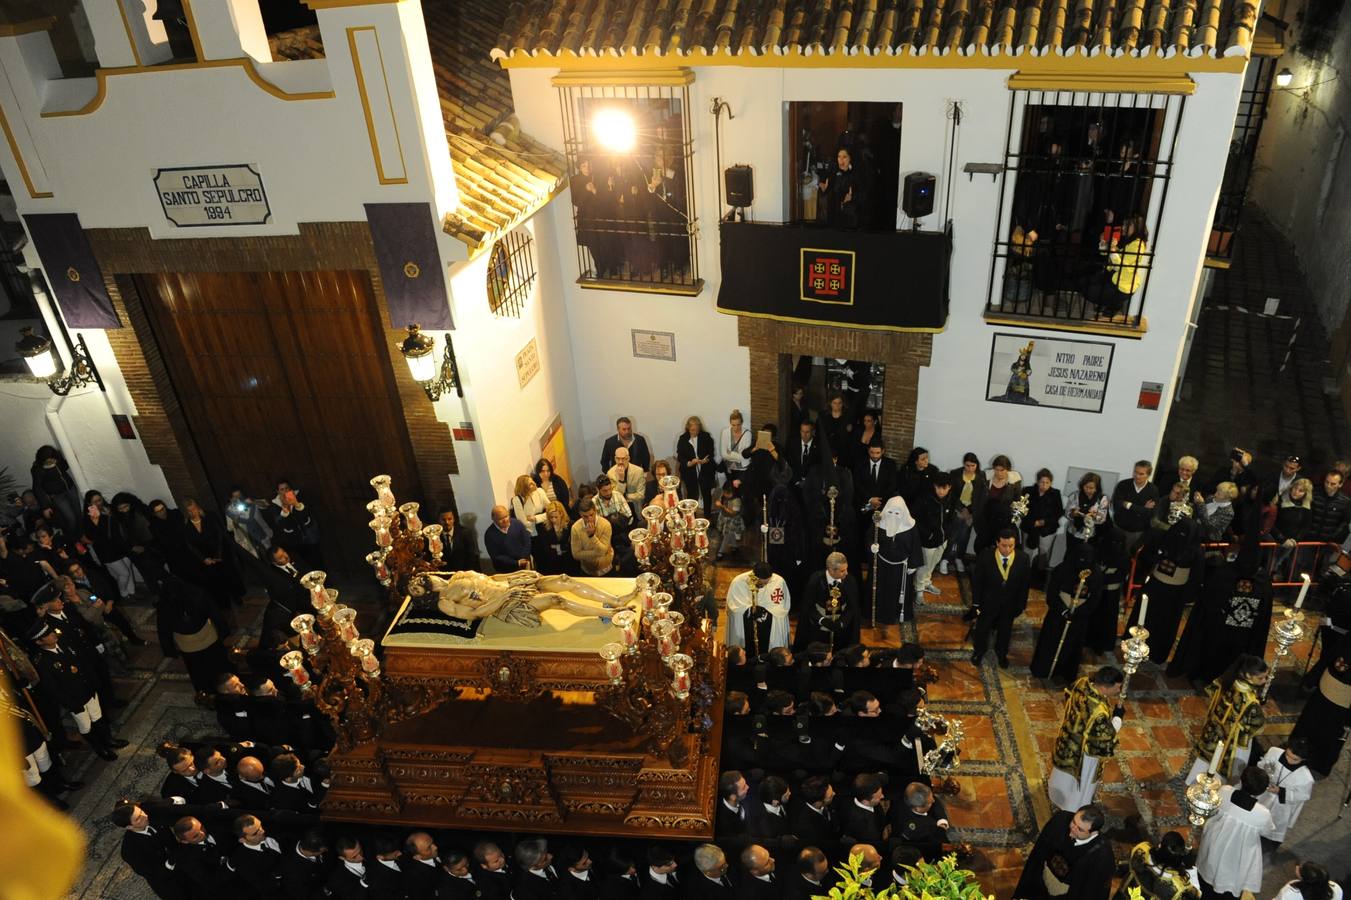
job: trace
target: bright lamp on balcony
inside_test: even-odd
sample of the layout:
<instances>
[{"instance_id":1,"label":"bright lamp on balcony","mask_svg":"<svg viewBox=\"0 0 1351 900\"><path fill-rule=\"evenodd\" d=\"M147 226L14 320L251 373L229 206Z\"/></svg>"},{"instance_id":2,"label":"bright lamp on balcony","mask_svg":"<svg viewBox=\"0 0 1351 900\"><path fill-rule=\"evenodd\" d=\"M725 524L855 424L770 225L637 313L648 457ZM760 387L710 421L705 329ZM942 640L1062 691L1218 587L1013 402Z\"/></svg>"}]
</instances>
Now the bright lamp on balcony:
<instances>
[{"instance_id":1,"label":"bright lamp on balcony","mask_svg":"<svg viewBox=\"0 0 1351 900\"><path fill-rule=\"evenodd\" d=\"M454 388L459 396L463 396L452 346L448 334L444 353L438 364L435 351L435 339L421 333L419 324L410 324L407 329L407 336L398 346L408 365L412 378L420 385L431 400L436 401L446 389Z\"/></svg>"},{"instance_id":2,"label":"bright lamp on balcony","mask_svg":"<svg viewBox=\"0 0 1351 900\"><path fill-rule=\"evenodd\" d=\"M597 141L607 150L617 153L631 153L636 145L636 126L631 115L625 111L617 108L607 108L599 111L592 120L592 128Z\"/></svg>"}]
</instances>

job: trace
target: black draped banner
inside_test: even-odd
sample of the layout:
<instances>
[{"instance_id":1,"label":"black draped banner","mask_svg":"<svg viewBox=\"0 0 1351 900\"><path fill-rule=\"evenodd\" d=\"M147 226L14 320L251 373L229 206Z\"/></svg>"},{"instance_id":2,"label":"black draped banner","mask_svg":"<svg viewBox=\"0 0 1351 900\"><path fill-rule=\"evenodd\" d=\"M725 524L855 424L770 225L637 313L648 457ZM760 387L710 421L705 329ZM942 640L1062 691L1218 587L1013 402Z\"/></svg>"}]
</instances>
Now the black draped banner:
<instances>
[{"instance_id":1,"label":"black draped banner","mask_svg":"<svg viewBox=\"0 0 1351 900\"><path fill-rule=\"evenodd\" d=\"M945 327L948 305L948 278L951 237L948 233L847 231L811 226L726 221L720 225L722 274L717 304L721 312L791 321L899 331L933 331Z\"/></svg>"},{"instance_id":2,"label":"black draped banner","mask_svg":"<svg viewBox=\"0 0 1351 900\"><path fill-rule=\"evenodd\" d=\"M105 286L103 276L77 215L73 213L54 213L50 214L26 214L24 218L62 316L69 327L92 329L114 329L122 327Z\"/></svg>"},{"instance_id":3,"label":"black draped banner","mask_svg":"<svg viewBox=\"0 0 1351 900\"><path fill-rule=\"evenodd\" d=\"M367 203L365 207L392 325L398 329L415 323L428 330L445 330L453 327L437 243L436 222L430 205L425 203Z\"/></svg>"}]
</instances>

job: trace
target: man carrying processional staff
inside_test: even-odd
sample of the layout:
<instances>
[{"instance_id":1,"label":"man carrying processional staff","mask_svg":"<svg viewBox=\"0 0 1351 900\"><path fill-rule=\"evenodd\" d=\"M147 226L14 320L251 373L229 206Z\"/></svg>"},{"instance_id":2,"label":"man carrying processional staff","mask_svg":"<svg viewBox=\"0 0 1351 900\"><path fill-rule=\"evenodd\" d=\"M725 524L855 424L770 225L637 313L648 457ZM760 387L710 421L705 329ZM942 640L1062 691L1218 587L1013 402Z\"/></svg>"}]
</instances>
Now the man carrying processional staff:
<instances>
[{"instance_id":1,"label":"man carrying processional staff","mask_svg":"<svg viewBox=\"0 0 1351 900\"><path fill-rule=\"evenodd\" d=\"M1114 755L1124 715L1120 697L1125 678L1121 670L1111 665L1099 669L1091 676L1080 677L1066 691L1067 699L1060 729L1053 748L1052 769L1048 782L1048 794L1053 804L1062 811L1074 812L1092 802L1099 782L1102 762Z\"/></svg>"}]
</instances>

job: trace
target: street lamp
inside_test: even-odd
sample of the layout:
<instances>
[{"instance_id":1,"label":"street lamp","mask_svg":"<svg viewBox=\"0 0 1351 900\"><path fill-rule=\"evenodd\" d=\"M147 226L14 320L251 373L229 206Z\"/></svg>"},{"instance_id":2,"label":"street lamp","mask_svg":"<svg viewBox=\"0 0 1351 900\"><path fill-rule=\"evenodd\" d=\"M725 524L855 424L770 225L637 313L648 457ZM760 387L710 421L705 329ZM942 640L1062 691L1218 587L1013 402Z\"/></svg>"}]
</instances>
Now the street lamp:
<instances>
[{"instance_id":1,"label":"street lamp","mask_svg":"<svg viewBox=\"0 0 1351 900\"><path fill-rule=\"evenodd\" d=\"M106 389L94 364L83 336L78 334L71 349L72 363L70 370L64 375L57 375L57 361L51 341L47 337L36 335L31 327L22 327L20 331L21 336L15 347L16 351L24 360L33 376L44 380L51 391L60 396L67 396L72 389L96 383L102 392Z\"/></svg>"},{"instance_id":2,"label":"street lamp","mask_svg":"<svg viewBox=\"0 0 1351 900\"><path fill-rule=\"evenodd\" d=\"M1278 88L1286 88L1292 83L1294 75L1290 68L1284 66L1276 75L1274 80Z\"/></svg>"},{"instance_id":3,"label":"street lamp","mask_svg":"<svg viewBox=\"0 0 1351 900\"><path fill-rule=\"evenodd\" d=\"M435 350L435 339L421 333L419 324L410 324L407 328L407 336L398 346L408 365L412 377L423 389L430 400L435 401L448 389L454 389L459 397L464 397L451 342L447 335L445 350L438 367Z\"/></svg>"}]
</instances>

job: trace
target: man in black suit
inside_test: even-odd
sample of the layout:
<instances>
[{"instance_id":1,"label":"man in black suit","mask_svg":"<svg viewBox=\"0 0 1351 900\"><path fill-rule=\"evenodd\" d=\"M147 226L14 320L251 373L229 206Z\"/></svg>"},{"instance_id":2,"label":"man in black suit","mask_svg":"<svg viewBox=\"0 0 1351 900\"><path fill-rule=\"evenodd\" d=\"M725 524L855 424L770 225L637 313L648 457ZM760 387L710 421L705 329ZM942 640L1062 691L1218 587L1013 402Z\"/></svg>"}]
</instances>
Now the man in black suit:
<instances>
[{"instance_id":1,"label":"man in black suit","mask_svg":"<svg viewBox=\"0 0 1351 900\"><path fill-rule=\"evenodd\" d=\"M554 856L554 866L559 875L559 892L560 900L599 900L599 880L592 875L593 861L585 848L578 844L568 843L559 846Z\"/></svg>"},{"instance_id":2,"label":"man in black suit","mask_svg":"<svg viewBox=\"0 0 1351 900\"><path fill-rule=\"evenodd\" d=\"M738 887L737 896L738 900L780 900L781 894L775 871L775 860L767 848L757 844L750 844L741 852L740 861L743 874Z\"/></svg>"},{"instance_id":3,"label":"man in black suit","mask_svg":"<svg viewBox=\"0 0 1351 900\"><path fill-rule=\"evenodd\" d=\"M786 877L782 900L811 900L814 896L826 895L829 890L828 878L830 869L830 864L824 852L816 846L806 846L797 854L792 874Z\"/></svg>"},{"instance_id":4,"label":"man in black suit","mask_svg":"<svg viewBox=\"0 0 1351 900\"><path fill-rule=\"evenodd\" d=\"M269 603L264 613L262 633L265 637L277 630L288 637L293 634L290 623L295 616L310 611L310 593L301 585L299 580L302 574L284 547L274 545L267 553L268 564L264 566L262 575L269 598Z\"/></svg>"},{"instance_id":5,"label":"man in black suit","mask_svg":"<svg viewBox=\"0 0 1351 900\"><path fill-rule=\"evenodd\" d=\"M456 514L453 510L447 509L439 513L438 520L443 529L442 537L444 568L448 571L481 571L481 560L475 535L471 528L459 527Z\"/></svg>"},{"instance_id":6,"label":"man in black suit","mask_svg":"<svg viewBox=\"0 0 1351 900\"><path fill-rule=\"evenodd\" d=\"M114 825L124 829L121 845L121 858L133 872L145 880L155 896L164 900L186 900L187 894L174 872L169 868L172 833L169 829L152 827L149 815L138 805L128 801L117 805L110 818Z\"/></svg>"},{"instance_id":7,"label":"man in black suit","mask_svg":"<svg viewBox=\"0 0 1351 900\"><path fill-rule=\"evenodd\" d=\"M760 782L756 790L758 803L748 812L747 827L751 838L777 855L781 856L795 848L797 841L789 826L787 804L792 794L787 782L779 776L769 775Z\"/></svg>"},{"instance_id":8,"label":"man in black suit","mask_svg":"<svg viewBox=\"0 0 1351 900\"><path fill-rule=\"evenodd\" d=\"M972 663L979 666L988 647L991 630L995 631L995 650L1001 669L1008 666L1007 656L1013 623L1027 606L1031 566L1026 553L1017 548L1017 533L1011 528L1004 528L998 534L995 547L980 551L973 565L971 583L974 601L964 618L975 618Z\"/></svg>"},{"instance_id":9,"label":"man in black suit","mask_svg":"<svg viewBox=\"0 0 1351 900\"><path fill-rule=\"evenodd\" d=\"M804 421L799 426L799 433L788 441L783 455L792 470L794 484L801 484L810 472L821 464L822 456L820 446L815 434L815 426L810 422Z\"/></svg>"},{"instance_id":10,"label":"man in black suit","mask_svg":"<svg viewBox=\"0 0 1351 900\"><path fill-rule=\"evenodd\" d=\"M796 793L797 803L789 818L789 829L805 847L814 847L829 851L836 857L840 856L835 850L839 842L838 832L834 824L832 805L836 795L829 779L824 775L814 775L804 780Z\"/></svg>"},{"instance_id":11,"label":"man in black suit","mask_svg":"<svg viewBox=\"0 0 1351 900\"><path fill-rule=\"evenodd\" d=\"M929 785L914 781L905 788L903 802L895 804L892 833L894 842L913 845L925 859L936 860L942 858L944 845L948 842L949 823L946 809L941 800L937 799Z\"/></svg>"},{"instance_id":12,"label":"man in black suit","mask_svg":"<svg viewBox=\"0 0 1351 900\"><path fill-rule=\"evenodd\" d=\"M735 889L728 875L729 865L723 850L715 844L700 844L693 850L693 860L696 871L686 879L683 900L734 900Z\"/></svg>"},{"instance_id":13,"label":"man in black suit","mask_svg":"<svg viewBox=\"0 0 1351 900\"><path fill-rule=\"evenodd\" d=\"M441 879L440 864L438 860L438 848L431 835L425 832L414 832L405 839L400 868L403 873L403 888L409 897L428 897L433 895Z\"/></svg>"},{"instance_id":14,"label":"man in black suit","mask_svg":"<svg viewBox=\"0 0 1351 900\"><path fill-rule=\"evenodd\" d=\"M269 775L274 785L272 794L275 809L307 814L317 814L322 796L316 789L309 776L305 776L305 768L295 754L284 753L275 757L271 762L269 768Z\"/></svg>"},{"instance_id":15,"label":"man in black suit","mask_svg":"<svg viewBox=\"0 0 1351 900\"><path fill-rule=\"evenodd\" d=\"M531 838L518 842L513 854L517 872L511 896L513 900L559 900L559 882L557 873L552 864L553 857L544 838Z\"/></svg>"},{"instance_id":16,"label":"man in black suit","mask_svg":"<svg viewBox=\"0 0 1351 900\"><path fill-rule=\"evenodd\" d=\"M648 847L646 857L648 864L640 895L641 900L677 900L682 892L677 873L677 861L669 849L660 845L655 844Z\"/></svg>"},{"instance_id":17,"label":"man in black suit","mask_svg":"<svg viewBox=\"0 0 1351 900\"><path fill-rule=\"evenodd\" d=\"M1128 555L1133 553L1145 533L1149 528L1154 511L1160 500L1159 488L1150 480L1153 469L1152 463L1146 459L1135 462L1131 479L1121 479L1114 488L1111 500L1112 506L1112 522L1126 537L1126 550Z\"/></svg>"},{"instance_id":18,"label":"man in black suit","mask_svg":"<svg viewBox=\"0 0 1351 900\"><path fill-rule=\"evenodd\" d=\"M852 797L837 812L841 844L847 847L861 842L875 846L885 846L889 829L885 814L880 807L884 794L882 776L870 773L861 773L855 776L851 786Z\"/></svg>"},{"instance_id":19,"label":"man in black suit","mask_svg":"<svg viewBox=\"0 0 1351 900\"><path fill-rule=\"evenodd\" d=\"M243 756L236 762L234 783L235 790L234 798L240 808L267 812L275 807L275 801L273 797L274 783L266 775L266 770L262 760L255 756Z\"/></svg>"},{"instance_id":20,"label":"man in black suit","mask_svg":"<svg viewBox=\"0 0 1351 900\"><path fill-rule=\"evenodd\" d=\"M404 890L402 864L400 860L402 852L398 841L384 833L371 839L370 844L371 858L367 861L366 878L368 886L368 897L372 900L409 900L410 895Z\"/></svg>"},{"instance_id":21,"label":"man in black suit","mask_svg":"<svg viewBox=\"0 0 1351 900\"><path fill-rule=\"evenodd\" d=\"M473 855L478 866L476 875L484 900L507 900L511 895L513 879L508 867L507 860L499 846L492 842L481 841L473 849Z\"/></svg>"},{"instance_id":22,"label":"man in black suit","mask_svg":"<svg viewBox=\"0 0 1351 900\"><path fill-rule=\"evenodd\" d=\"M853 474L853 494L858 512L858 525L856 532L858 539L857 553L864 554L873 541L873 514L880 511L890 497L899 492L895 461L884 456L884 447L880 436L875 435L868 445L867 458L856 462Z\"/></svg>"},{"instance_id":23,"label":"man in black suit","mask_svg":"<svg viewBox=\"0 0 1351 900\"><path fill-rule=\"evenodd\" d=\"M324 895L323 890L329 867L326 842L322 831L316 827L305 831L294 845L283 851L283 858L279 868L283 895L290 900L316 900Z\"/></svg>"},{"instance_id":24,"label":"man in black suit","mask_svg":"<svg viewBox=\"0 0 1351 900\"><path fill-rule=\"evenodd\" d=\"M652 467L652 457L646 439L641 435L635 433L630 418L621 415L616 421L616 433L607 438L603 447L600 470L602 473L607 472L614 464L614 451L621 446L628 448L630 462L646 472L650 472Z\"/></svg>"},{"instance_id":25,"label":"man in black suit","mask_svg":"<svg viewBox=\"0 0 1351 900\"><path fill-rule=\"evenodd\" d=\"M719 785L719 801L715 813L715 835L720 842L729 843L734 846L742 844L748 839L748 812L745 801L749 793L749 786L742 772L735 770L731 770L721 773Z\"/></svg>"},{"instance_id":26,"label":"man in black suit","mask_svg":"<svg viewBox=\"0 0 1351 900\"><path fill-rule=\"evenodd\" d=\"M825 570L813 573L807 580L803 593L803 603L799 610L797 631L793 645L794 651L803 652L810 643L817 642L833 645L834 650L858 643L860 638L860 623L858 589L856 582L849 576L847 559L843 553L833 552L826 557ZM840 587L839 605L833 609L830 604L831 587Z\"/></svg>"},{"instance_id":27,"label":"man in black suit","mask_svg":"<svg viewBox=\"0 0 1351 900\"><path fill-rule=\"evenodd\" d=\"M638 900L641 893L641 886L639 882L635 859L622 847L613 847L604 863L605 874L601 881L600 888L600 900Z\"/></svg>"},{"instance_id":28,"label":"man in black suit","mask_svg":"<svg viewBox=\"0 0 1351 900\"><path fill-rule=\"evenodd\" d=\"M471 869L469 855L462 850L452 849L442 854L435 895L438 900L482 900L483 894ZM406 896L413 898L430 896L424 893L416 895L409 891Z\"/></svg>"},{"instance_id":29,"label":"man in black suit","mask_svg":"<svg viewBox=\"0 0 1351 900\"><path fill-rule=\"evenodd\" d=\"M366 865L363 848L359 840L349 835L340 835L335 841L334 847L338 860L327 880L326 887L329 896L342 900L362 900L368 895L368 883L366 879Z\"/></svg>"},{"instance_id":30,"label":"man in black suit","mask_svg":"<svg viewBox=\"0 0 1351 900\"><path fill-rule=\"evenodd\" d=\"M234 821L232 829L237 841L226 857L226 866L247 888L249 895L269 900L280 897L280 866L283 858L282 849L277 840L267 835L262 823L255 815L245 814L237 817Z\"/></svg>"},{"instance_id":31,"label":"man in black suit","mask_svg":"<svg viewBox=\"0 0 1351 900\"><path fill-rule=\"evenodd\" d=\"M186 815L174 824L173 831L176 841L170 853L170 858L176 875L180 877L193 898L228 898L236 896L237 882L225 866L221 851L214 838L207 833L199 819Z\"/></svg>"}]
</instances>

